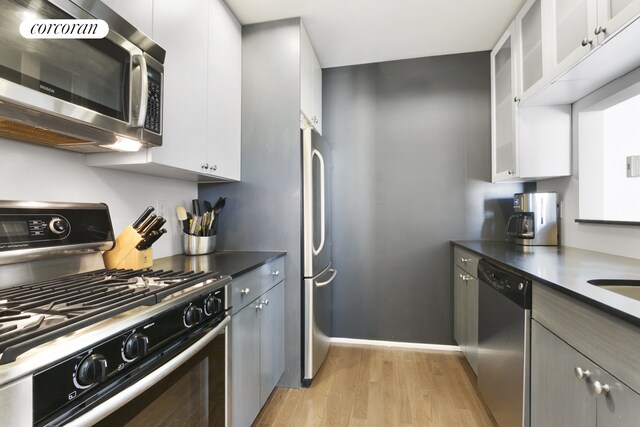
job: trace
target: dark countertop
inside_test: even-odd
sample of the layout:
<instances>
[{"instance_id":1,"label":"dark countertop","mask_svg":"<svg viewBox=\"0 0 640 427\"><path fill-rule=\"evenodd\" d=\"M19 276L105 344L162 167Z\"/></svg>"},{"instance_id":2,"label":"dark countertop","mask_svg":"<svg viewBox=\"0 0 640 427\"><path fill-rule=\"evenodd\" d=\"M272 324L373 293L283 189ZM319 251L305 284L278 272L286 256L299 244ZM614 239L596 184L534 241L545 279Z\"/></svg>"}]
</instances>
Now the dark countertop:
<instances>
[{"instance_id":1,"label":"dark countertop","mask_svg":"<svg viewBox=\"0 0 640 427\"><path fill-rule=\"evenodd\" d=\"M218 272L224 275L230 275L233 279L285 255L286 252L239 251L238 251L220 251L208 255L188 256L182 254L156 259L153 262L153 269L195 271Z\"/></svg>"},{"instance_id":2,"label":"dark countertop","mask_svg":"<svg viewBox=\"0 0 640 427\"><path fill-rule=\"evenodd\" d=\"M640 260L569 247L525 247L508 242L488 241L452 241L452 244L465 248L482 256L512 268L533 279L625 320L640 326L640 302L588 283L591 279L640 279Z\"/></svg>"}]
</instances>

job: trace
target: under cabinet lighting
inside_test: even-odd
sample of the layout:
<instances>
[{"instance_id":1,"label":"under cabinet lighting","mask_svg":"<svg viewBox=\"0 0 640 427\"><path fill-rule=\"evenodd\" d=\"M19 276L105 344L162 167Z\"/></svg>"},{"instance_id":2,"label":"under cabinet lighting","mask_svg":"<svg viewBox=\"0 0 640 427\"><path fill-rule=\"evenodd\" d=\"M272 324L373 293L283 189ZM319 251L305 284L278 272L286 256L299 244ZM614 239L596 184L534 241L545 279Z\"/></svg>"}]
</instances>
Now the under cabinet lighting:
<instances>
[{"instance_id":1,"label":"under cabinet lighting","mask_svg":"<svg viewBox=\"0 0 640 427\"><path fill-rule=\"evenodd\" d=\"M142 144L138 141L122 137L118 137L116 142L112 144L108 145L101 145L101 147L108 148L116 151L127 152L137 152L142 148Z\"/></svg>"}]
</instances>

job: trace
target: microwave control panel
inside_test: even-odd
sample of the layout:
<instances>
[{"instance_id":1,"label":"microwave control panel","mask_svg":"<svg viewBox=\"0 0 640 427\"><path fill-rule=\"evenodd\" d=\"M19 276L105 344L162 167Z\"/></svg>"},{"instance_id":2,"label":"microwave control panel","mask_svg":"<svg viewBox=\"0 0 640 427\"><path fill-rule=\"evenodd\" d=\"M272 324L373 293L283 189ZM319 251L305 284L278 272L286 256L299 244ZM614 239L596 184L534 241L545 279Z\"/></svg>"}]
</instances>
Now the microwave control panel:
<instances>
[{"instance_id":1,"label":"microwave control panel","mask_svg":"<svg viewBox=\"0 0 640 427\"><path fill-rule=\"evenodd\" d=\"M157 134L161 134L162 91L162 75L151 68L148 68L148 94L147 109L144 128L149 131L153 132Z\"/></svg>"}]
</instances>

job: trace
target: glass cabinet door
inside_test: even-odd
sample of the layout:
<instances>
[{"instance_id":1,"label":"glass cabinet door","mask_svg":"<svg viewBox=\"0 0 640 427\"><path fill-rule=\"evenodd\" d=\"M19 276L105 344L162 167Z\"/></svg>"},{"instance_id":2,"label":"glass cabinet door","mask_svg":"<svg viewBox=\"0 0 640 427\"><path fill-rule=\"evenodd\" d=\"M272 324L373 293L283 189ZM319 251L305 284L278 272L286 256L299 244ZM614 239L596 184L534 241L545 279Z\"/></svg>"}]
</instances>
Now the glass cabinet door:
<instances>
[{"instance_id":1,"label":"glass cabinet door","mask_svg":"<svg viewBox=\"0 0 640 427\"><path fill-rule=\"evenodd\" d=\"M542 80L544 72L542 18L542 0L530 0L523 8L516 18L517 31L519 31L520 37L520 56L521 60L520 64L521 76L521 92L524 94L537 83Z\"/></svg>"},{"instance_id":2,"label":"glass cabinet door","mask_svg":"<svg viewBox=\"0 0 640 427\"><path fill-rule=\"evenodd\" d=\"M599 0L597 5L598 9L598 25L594 31L594 35L597 33L599 43L603 43L606 38L614 33L623 26L630 21L640 13L640 0Z\"/></svg>"},{"instance_id":3,"label":"glass cabinet door","mask_svg":"<svg viewBox=\"0 0 640 427\"><path fill-rule=\"evenodd\" d=\"M553 57L554 75L558 75L575 63L583 56L587 54L596 43L594 32L596 25L596 0L551 0L553 19L553 42L552 47L555 51Z\"/></svg>"},{"instance_id":4,"label":"glass cabinet door","mask_svg":"<svg viewBox=\"0 0 640 427\"><path fill-rule=\"evenodd\" d=\"M517 176L516 163L516 143L515 138L516 134L515 123L517 102L515 102L515 76L514 33L515 25L512 24L491 53L492 89L492 181L498 181Z\"/></svg>"}]
</instances>

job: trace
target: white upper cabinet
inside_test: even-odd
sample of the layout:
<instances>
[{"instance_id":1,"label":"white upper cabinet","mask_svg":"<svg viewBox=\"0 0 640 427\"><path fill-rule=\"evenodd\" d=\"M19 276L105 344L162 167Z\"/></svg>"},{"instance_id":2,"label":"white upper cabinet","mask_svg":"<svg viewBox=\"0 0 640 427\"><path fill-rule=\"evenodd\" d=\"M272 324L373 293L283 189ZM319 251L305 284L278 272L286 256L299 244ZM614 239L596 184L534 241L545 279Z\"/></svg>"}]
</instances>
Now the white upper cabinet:
<instances>
[{"instance_id":1,"label":"white upper cabinet","mask_svg":"<svg viewBox=\"0 0 640 427\"><path fill-rule=\"evenodd\" d=\"M570 105L531 107L524 107L520 105L524 89L531 91L537 86L542 84L545 72L544 53L538 45L531 40L531 36L537 32L536 22L541 16L536 9L542 0L528 1L523 11L507 30L491 53L491 86L492 172L492 182L515 181L529 181L560 176L570 175L571 110Z\"/></svg>"},{"instance_id":2,"label":"white upper cabinet","mask_svg":"<svg viewBox=\"0 0 640 427\"><path fill-rule=\"evenodd\" d=\"M150 36L167 51L164 67L163 100L163 146L143 150L137 153L103 153L87 155L87 165L129 170L149 174L202 182L240 180L241 114L241 27L222 0L192 0L181 2L169 0L145 0L141 2L110 0L106 3L135 25L142 20L142 16L152 17ZM146 3L146 15L142 12L141 3Z\"/></svg>"},{"instance_id":3,"label":"white upper cabinet","mask_svg":"<svg viewBox=\"0 0 640 427\"><path fill-rule=\"evenodd\" d=\"M302 119L315 128L320 133L322 133L322 71L318 60L310 40L303 26L301 24L301 100L300 98Z\"/></svg>"},{"instance_id":4,"label":"white upper cabinet","mask_svg":"<svg viewBox=\"0 0 640 427\"><path fill-rule=\"evenodd\" d=\"M516 82L515 25L511 24L494 49L491 54L491 69L492 143L492 181L501 181L518 175L518 161L516 139L516 129L517 101Z\"/></svg>"},{"instance_id":5,"label":"white upper cabinet","mask_svg":"<svg viewBox=\"0 0 640 427\"><path fill-rule=\"evenodd\" d=\"M640 13L640 0L600 0L598 3L598 25L594 30L594 34L598 36L598 40L601 44L608 36L612 35Z\"/></svg>"},{"instance_id":6,"label":"white upper cabinet","mask_svg":"<svg viewBox=\"0 0 640 427\"><path fill-rule=\"evenodd\" d=\"M241 26L222 1L217 0L210 3L208 65L208 87L206 160L205 170L212 175L218 176L233 180L240 180L241 164L241 55L242 36Z\"/></svg>"},{"instance_id":7,"label":"white upper cabinet","mask_svg":"<svg viewBox=\"0 0 640 427\"><path fill-rule=\"evenodd\" d=\"M549 58L545 44L543 40L544 35L543 30L543 14L547 13L546 7L549 3L545 0L528 0L515 18L515 31L520 36L515 39L518 41L518 50L520 51L518 68L522 72L517 76L518 90L521 98L525 100L529 93L535 93L545 82L544 78L548 76L549 71Z\"/></svg>"},{"instance_id":8,"label":"white upper cabinet","mask_svg":"<svg viewBox=\"0 0 640 427\"><path fill-rule=\"evenodd\" d=\"M550 55L552 59L553 75L557 76L574 64L589 52L595 45L593 31L597 25L596 20L597 13L596 8L596 0L550 0L551 19L549 29L552 36L552 42L550 46Z\"/></svg>"}]
</instances>

